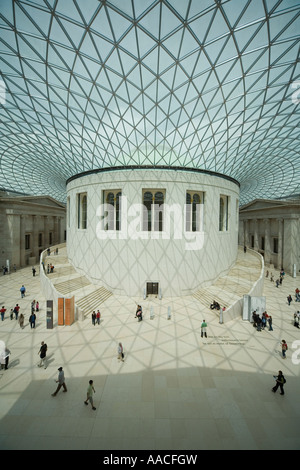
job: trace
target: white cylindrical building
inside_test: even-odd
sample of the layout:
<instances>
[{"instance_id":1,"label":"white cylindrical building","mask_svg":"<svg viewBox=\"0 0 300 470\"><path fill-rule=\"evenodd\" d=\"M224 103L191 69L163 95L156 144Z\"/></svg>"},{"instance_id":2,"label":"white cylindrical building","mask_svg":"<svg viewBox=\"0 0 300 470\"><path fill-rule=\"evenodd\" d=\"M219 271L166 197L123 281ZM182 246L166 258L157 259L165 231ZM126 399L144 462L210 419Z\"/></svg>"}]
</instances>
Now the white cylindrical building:
<instances>
[{"instance_id":1,"label":"white cylindrical building","mask_svg":"<svg viewBox=\"0 0 300 470\"><path fill-rule=\"evenodd\" d=\"M200 287L212 283L221 275L225 274L235 262L237 256L238 236L238 215L239 183L231 178L217 173L180 168L124 167L118 168L95 170L73 176L67 183L67 247L69 260L78 272L87 276L92 282L104 286L114 293L141 297L144 293L171 297L191 294Z\"/></svg>"}]
</instances>

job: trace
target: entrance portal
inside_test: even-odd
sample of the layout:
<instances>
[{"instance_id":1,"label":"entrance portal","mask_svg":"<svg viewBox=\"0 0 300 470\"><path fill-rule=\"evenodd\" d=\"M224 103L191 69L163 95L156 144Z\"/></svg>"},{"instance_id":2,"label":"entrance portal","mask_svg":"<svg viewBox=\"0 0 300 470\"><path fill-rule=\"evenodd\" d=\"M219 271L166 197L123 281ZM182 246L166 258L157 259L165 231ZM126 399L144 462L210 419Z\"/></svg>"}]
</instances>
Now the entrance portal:
<instances>
[{"instance_id":1,"label":"entrance portal","mask_svg":"<svg viewBox=\"0 0 300 470\"><path fill-rule=\"evenodd\" d=\"M158 289L159 283L155 282L147 282L146 289L146 295L158 295Z\"/></svg>"}]
</instances>

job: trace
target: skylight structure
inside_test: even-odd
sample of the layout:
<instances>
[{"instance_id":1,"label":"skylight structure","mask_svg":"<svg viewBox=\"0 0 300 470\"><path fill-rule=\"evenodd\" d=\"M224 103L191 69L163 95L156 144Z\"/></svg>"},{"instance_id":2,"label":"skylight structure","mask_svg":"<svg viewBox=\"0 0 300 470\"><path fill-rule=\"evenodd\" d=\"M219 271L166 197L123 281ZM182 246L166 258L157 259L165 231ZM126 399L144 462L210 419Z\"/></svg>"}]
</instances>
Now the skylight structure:
<instances>
[{"instance_id":1,"label":"skylight structure","mask_svg":"<svg viewBox=\"0 0 300 470\"><path fill-rule=\"evenodd\" d=\"M237 180L241 186L241 204L260 197L275 198L300 193L299 120L300 85L299 56L300 7L296 0L233 0L227 1L199 0L34 0L1 0L0 6L0 187L32 194L48 194L63 202L66 197L66 180L76 174L93 169L128 166L160 166L202 169L221 173Z\"/></svg>"}]
</instances>

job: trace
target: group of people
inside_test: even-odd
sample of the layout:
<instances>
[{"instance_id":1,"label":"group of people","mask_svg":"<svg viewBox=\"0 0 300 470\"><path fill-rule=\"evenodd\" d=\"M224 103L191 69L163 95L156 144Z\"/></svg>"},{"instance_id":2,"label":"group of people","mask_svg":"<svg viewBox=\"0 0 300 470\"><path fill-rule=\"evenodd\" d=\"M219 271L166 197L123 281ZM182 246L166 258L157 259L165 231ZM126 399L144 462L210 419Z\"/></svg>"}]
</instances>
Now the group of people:
<instances>
[{"instance_id":1,"label":"group of people","mask_svg":"<svg viewBox=\"0 0 300 470\"><path fill-rule=\"evenodd\" d=\"M254 326L257 330L258 331L264 330L268 323L269 328L268 329L269 331L273 331L272 320L272 316L268 315L266 311L263 312L261 318L260 315L255 311L254 310L252 314L253 324L253 328Z\"/></svg>"},{"instance_id":2,"label":"group of people","mask_svg":"<svg viewBox=\"0 0 300 470\"><path fill-rule=\"evenodd\" d=\"M99 310L97 310L97 314L95 311L93 311L92 316L92 323L95 327L96 323L99 325L100 323L101 315Z\"/></svg>"},{"instance_id":3,"label":"group of people","mask_svg":"<svg viewBox=\"0 0 300 470\"><path fill-rule=\"evenodd\" d=\"M55 272L54 271L54 266L51 262L51 264L47 264L47 274Z\"/></svg>"},{"instance_id":4,"label":"group of people","mask_svg":"<svg viewBox=\"0 0 300 470\"><path fill-rule=\"evenodd\" d=\"M284 279L285 273L283 269L282 270L281 268L279 277L280 278L276 279L275 284L278 289L279 286L280 284L281 286ZM274 276L272 272L270 274L270 281L273 282L274 282ZM266 278L269 278L269 272L267 269L266 274Z\"/></svg>"},{"instance_id":5,"label":"group of people","mask_svg":"<svg viewBox=\"0 0 300 470\"><path fill-rule=\"evenodd\" d=\"M20 328L24 329L24 324L25 318L23 314L24 313L20 313L20 307L18 303L10 311L10 320L13 320L14 317L19 322ZM35 328L36 318L36 313L34 312L39 312L40 306L39 307L39 302L35 300L34 299L31 303L31 313L29 317L29 322L31 326L31 328ZM4 305L0 310L1 318L3 322L5 318L5 314L7 310Z\"/></svg>"},{"instance_id":6,"label":"group of people","mask_svg":"<svg viewBox=\"0 0 300 470\"><path fill-rule=\"evenodd\" d=\"M298 288L296 288L295 291L295 302L300 302L300 292ZM289 294L287 298L288 304L289 305L291 305L291 303L293 300L292 296L290 295Z\"/></svg>"},{"instance_id":7,"label":"group of people","mask_svg":"<svg viewBox=\"0 0 300 470\"><path fill-rule=\"evenodd\" d=\"M221 308L219 303L214 300L213 301L211 305L210 304L210 309L214 310L212 309L220 310L220 308Z\"/></svg>"}]
</instances>

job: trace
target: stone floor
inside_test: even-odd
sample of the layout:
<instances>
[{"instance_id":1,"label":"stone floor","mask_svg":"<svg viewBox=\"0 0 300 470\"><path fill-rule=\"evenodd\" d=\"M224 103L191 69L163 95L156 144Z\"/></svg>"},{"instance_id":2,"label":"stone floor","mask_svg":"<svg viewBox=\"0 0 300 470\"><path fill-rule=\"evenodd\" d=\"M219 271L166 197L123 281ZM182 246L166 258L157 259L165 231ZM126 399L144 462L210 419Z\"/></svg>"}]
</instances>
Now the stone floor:
<instances>
[{"instance_id":1,"label":"stone floor","mask_svg":"<svg viewBox=\"0 0 300 470\"><path fill-rule=\"evenodd\" d=\"M300 285L300 278L294 279L287 275L279 288L265 279L264 294L267 300L267 312L273 316L273 331L256 331L250 323L242 320L221 324L213 311L206 313L194 297L146 300L112 296L101 306L102 320L101 325L93 326L89 318L69 326L46 328L46 302L40 291L39 276L33 277L30 266L0 278L0 304L6 306L8 312L18 302L25 317L25 328L21 329L17 321L9 319L9 314L0 325L0 340L4 341L11 351L9 369L0 371L0 448L20 450L60 450L179 450L300 449L299 421L300 417L299 383L300 369L300 331L293 326L293 313L300 305L294 302L289 306L286 299ZM281 368L287 380L284 396L270 392L274 382L273 376ZM51 396L55 389L59 366L64 368L68 393L60 391L55 398ZM28 323L32 299L39 300L41 308L35 329L31 329ZM93 379L96 392L94 399L96 410L83 404L89 379ZM48 364L46 369L37 367L41 340L48 344ZM143 322L138 323L134 317L136 302L141 302L145 312ZM125 347L125 363L117 360L117 345L120 340ZM201 338L200 327L204 314L208 323L208 339ZM283 338L287 341L289 348L286 359L281 358L280 343ZM21 300L19 290L23 283L27 289L26 297ZM167 309L171 306L171 320L167 319ZM151 306L155 317L149 318Z\"/></svg>"}]
</instances>

